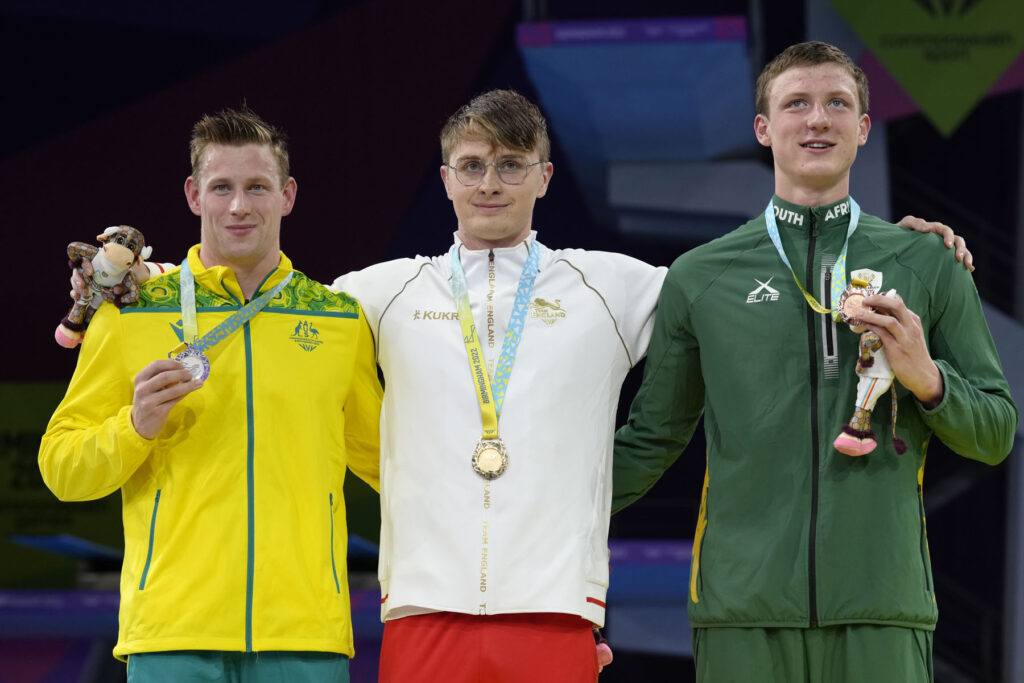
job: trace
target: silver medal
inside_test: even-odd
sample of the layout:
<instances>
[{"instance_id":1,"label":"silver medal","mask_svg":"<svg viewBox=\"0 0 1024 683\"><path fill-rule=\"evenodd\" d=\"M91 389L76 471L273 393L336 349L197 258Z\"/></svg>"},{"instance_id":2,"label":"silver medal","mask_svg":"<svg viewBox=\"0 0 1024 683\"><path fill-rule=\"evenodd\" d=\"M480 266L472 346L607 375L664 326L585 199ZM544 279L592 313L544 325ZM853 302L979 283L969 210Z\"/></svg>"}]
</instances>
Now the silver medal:
<instances>
[{"instance_id":1,"label":"silver medal","mask_svg":"<svg viewBox=\"0 0 1024 683\"><path fill-rule=\"evenodd\" d=\"M188 346L185 350L175 355L173 359L183 364L195 380L205 381L210 372L210 362L203 352L193 346Z\"/></svg>"}]
</instances>

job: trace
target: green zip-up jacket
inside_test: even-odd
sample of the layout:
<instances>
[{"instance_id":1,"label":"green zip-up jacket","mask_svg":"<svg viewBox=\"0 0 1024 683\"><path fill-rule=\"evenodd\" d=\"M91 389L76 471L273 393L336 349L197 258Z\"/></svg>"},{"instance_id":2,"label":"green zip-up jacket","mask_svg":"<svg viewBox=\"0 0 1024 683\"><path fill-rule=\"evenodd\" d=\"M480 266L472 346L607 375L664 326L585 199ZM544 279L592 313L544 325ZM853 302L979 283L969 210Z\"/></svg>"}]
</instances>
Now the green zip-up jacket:
<instances>
[{"instance_id":1,"label":"green zip-up jacket","mask_svg":"<svg viewBox=\"0 0 1024 683\"><path fill-rule=\"evenodd\" d=\"M999 463L1011 449L1018 417L970 273L950 255L937 236L911 233L864 213L849 241L846 272L867 268L882 273L882 290L895 289L921 320L926 342L944 380L944 397L929 411L897 381L898 413L895 431L910 448L900 456L893 447L890 393L880 398L871 418L879 447L867 456L851 457L838 452L831 444L854 410L859 334L810 308L767 233L763 215L720 238L684 254L670 268L661 295L643 383L615 443L613 511L641 497L684 449L703 413L708 452L704 487L694 543L688 609L693 627L809 627L868 622L933 630L937 618L921 490L927 446L933 434L960 455L991 464ZM831 276L849 227L849 199L813 209L773 198L782 245L802 286L824 306L831 307Z\"/></svg>"}]
</instances>

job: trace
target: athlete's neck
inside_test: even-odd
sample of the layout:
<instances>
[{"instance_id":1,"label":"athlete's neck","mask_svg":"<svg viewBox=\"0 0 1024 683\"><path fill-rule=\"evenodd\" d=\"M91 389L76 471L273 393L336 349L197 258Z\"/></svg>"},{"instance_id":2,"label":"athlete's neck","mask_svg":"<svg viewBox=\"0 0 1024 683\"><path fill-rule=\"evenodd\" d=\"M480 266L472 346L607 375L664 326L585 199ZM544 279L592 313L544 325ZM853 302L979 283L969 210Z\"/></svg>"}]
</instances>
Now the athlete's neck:
<instances>
[{"instance_id":1,"label":"athlete's neck","mask_svg":"<svg viewBox=\"0 0 1024 683\"><path fill-rule=\"evenodd\" d=\"M512 236L505 237L494 239L488 239L483 237L470 234L466 231L460 228L457 232L458 238L467 249L475 251L514 247L523 243L531 236L531 231L528 226L525 231Z\"/></svg>"},{"instance_id":2,"label":"athlete's neck","mask_svg":"<svg viewBox=\"0 0 1024 683\"><path fill-rule=\"evenodd\" d=\"M839 182L820 187L810 185L796 184L787 181L776 174L775 194L780 198L790 203L814 208L834 203L844 199L849 193L849 177L847 173Z\"/></svg>"},{"instance_id":3,"label":"athlete's neck","mask_svg":"<svg viewBox=\"0 0 1024 683\"><path fill-rule=\"evenodd\" d=\"M251 264L232 262L219 262L209 263L204 259L202 250L200 250L199 257L204 266L208 268L219 265L229 268L234 274L245 300L250 300L259 286L280 263L280 251L269 252L257 262Z\"/></svg>"}]
</instances>

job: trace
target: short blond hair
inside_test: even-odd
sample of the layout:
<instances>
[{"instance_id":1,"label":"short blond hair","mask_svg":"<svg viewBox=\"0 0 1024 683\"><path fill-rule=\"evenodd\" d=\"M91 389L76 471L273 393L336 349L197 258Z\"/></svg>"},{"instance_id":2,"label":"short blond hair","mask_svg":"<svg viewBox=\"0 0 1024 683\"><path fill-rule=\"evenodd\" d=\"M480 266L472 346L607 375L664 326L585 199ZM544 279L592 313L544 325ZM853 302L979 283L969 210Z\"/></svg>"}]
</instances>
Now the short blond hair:
<instances>
[{"instance_id":1,"label":"short blond hair","mask_svg":"<svg viewBox=\"0 0 1024 683\"><path fill-rule=\"evenodd\" d=\"M190 155L193 181L198 183L202 168L204 152L209 145L214 144L232 146L251 144L268 145L276 160L280 176L280 183L282 188L289 176L289 158L285 136L282 131L268 123L243 104L240 110L227 108L213 115L204 114L194 125L190 142Z\"/></svg>"},{"instance_id":2,"label":"short blond hair","mask_svg":"<svg viewBox=\"0 0 1024 683\"><path fill-rule=\"evenodd\" d=\"M446 164L450 161L450 156L465 137L477 136L486 140L493 146L523 152L538 151L541 161L550 161L550 142L547 131L547 122L537 106L516 91L498 89L485 92L474 98L449 118L440 134L442 162Z\"/></svg>"}]
</instances>

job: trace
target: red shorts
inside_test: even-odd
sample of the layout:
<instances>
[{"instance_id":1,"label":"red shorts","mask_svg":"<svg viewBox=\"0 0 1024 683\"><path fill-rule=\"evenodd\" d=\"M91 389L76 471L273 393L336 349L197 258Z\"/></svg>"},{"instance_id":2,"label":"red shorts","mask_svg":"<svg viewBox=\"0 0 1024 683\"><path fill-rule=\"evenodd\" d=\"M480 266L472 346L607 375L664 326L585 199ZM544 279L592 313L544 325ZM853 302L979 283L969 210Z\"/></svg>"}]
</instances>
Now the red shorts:
<instances>
[{"instance_id":1,"label":"red shorts","mask_svg":"<svg viewBox=\"0 0 1024 683\"><path fill-rule=\"evenodd\" d=\"M564 683L595 683L599 677L595 642L590 622L576 615L545 613L530 613L480 616L446 612L438 612L386 621L381 652L379 683Z\"/></svg>"}]
</instances>

